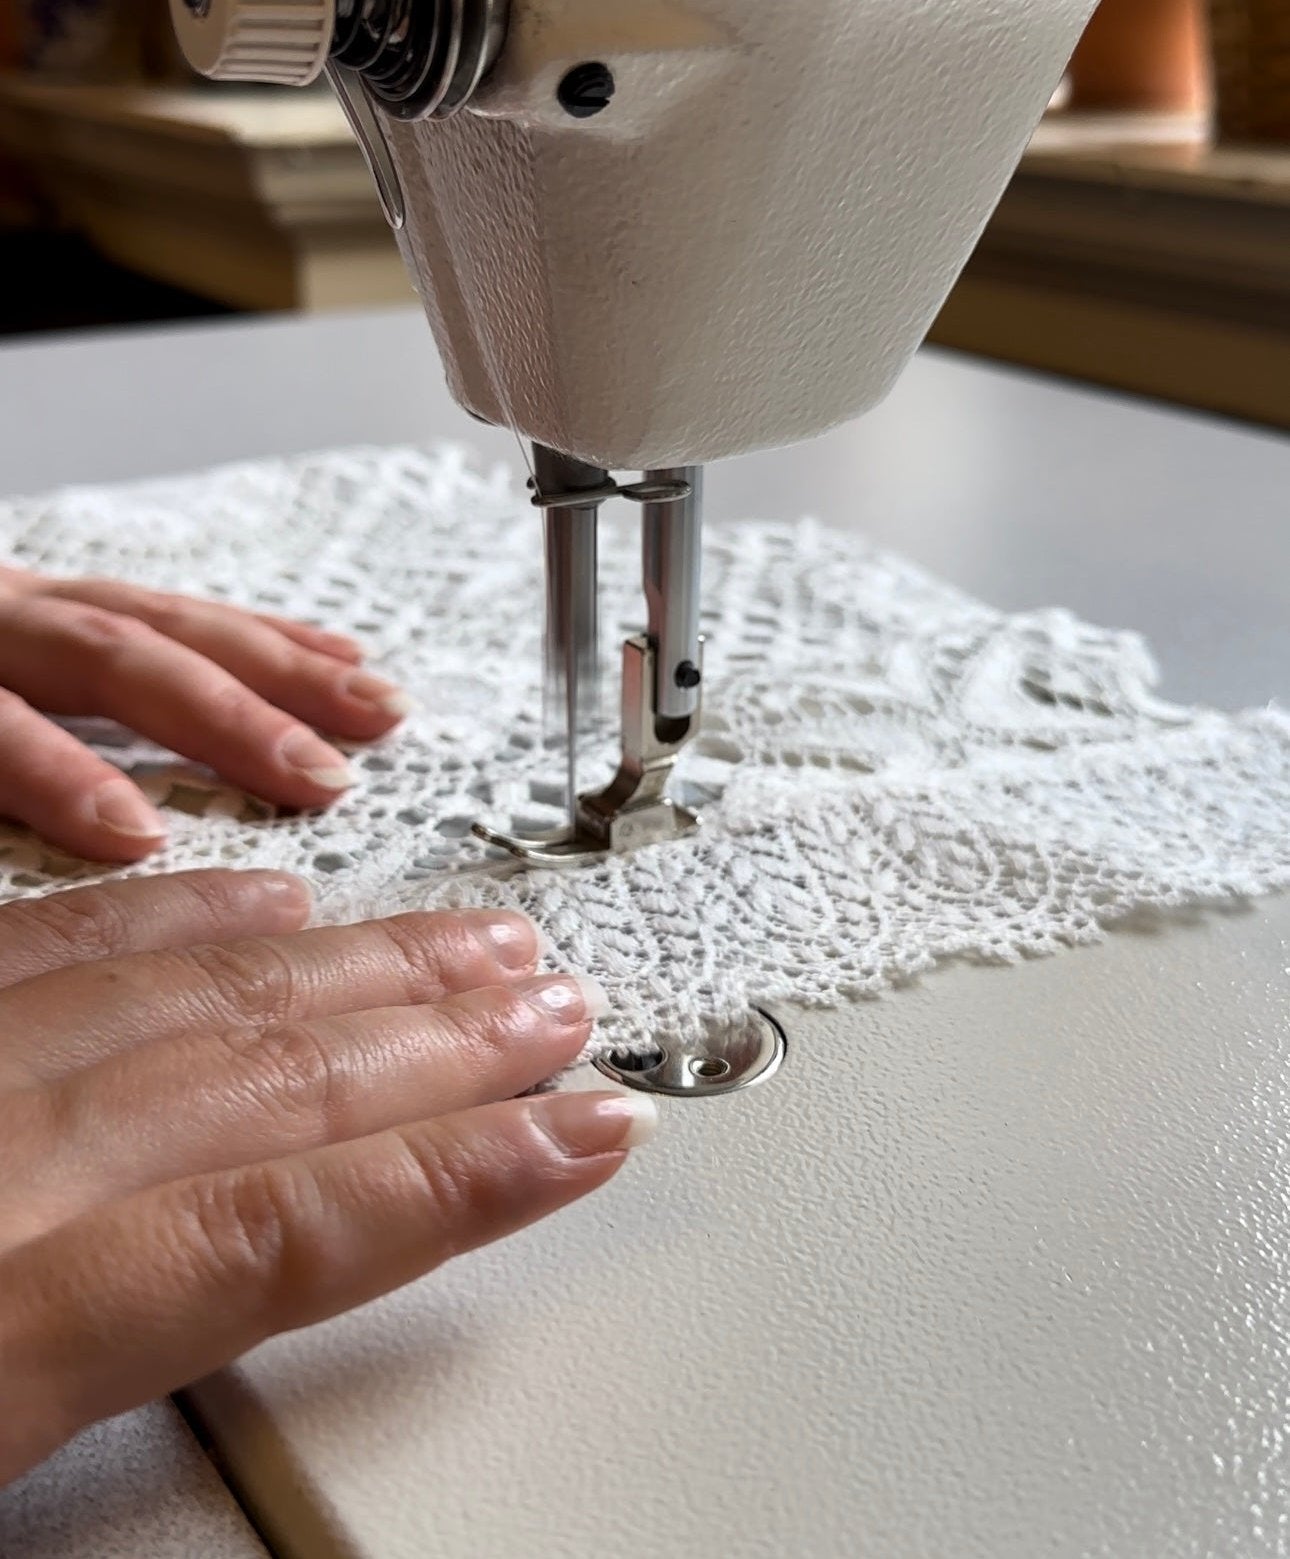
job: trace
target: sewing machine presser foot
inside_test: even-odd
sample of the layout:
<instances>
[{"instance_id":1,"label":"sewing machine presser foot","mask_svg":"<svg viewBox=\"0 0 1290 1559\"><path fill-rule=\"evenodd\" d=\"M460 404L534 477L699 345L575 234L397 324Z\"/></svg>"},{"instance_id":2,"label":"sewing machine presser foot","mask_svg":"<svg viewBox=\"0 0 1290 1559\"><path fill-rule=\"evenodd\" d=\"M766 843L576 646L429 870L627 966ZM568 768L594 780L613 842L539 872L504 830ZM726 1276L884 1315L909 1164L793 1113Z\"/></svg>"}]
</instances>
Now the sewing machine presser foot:
<instances>
[{"instance_id":1,"label":"sewing machine presser foot","mask_svg":"<svg viewBox=\"0 0 1290 1559\"><path fill-rule=\"evenodd\" d=\"M666 794L679 755L698 726L699 710L687 720L661 721L655 717L650 691L655 685L656 656L648 636L641 635L626 639L623 648L623 739L621 761L616 777L602 790L579 796L575 821L549 833L527 836L508 833L478 822L471 828L475 837L531 865L556 867L596 861L610 855L682 839L702 826L700 818Z\"/></svg>"}]
</instances>

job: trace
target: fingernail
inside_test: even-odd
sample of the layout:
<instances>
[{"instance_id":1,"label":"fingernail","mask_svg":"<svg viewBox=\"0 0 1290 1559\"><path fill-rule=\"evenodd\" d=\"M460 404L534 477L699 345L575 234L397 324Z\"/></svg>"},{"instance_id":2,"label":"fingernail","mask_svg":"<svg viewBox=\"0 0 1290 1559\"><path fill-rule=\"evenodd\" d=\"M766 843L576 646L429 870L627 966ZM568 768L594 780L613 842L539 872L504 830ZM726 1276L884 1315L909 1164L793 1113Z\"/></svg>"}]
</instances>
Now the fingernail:
<instances>
[{"instance_id":1,"label":"fingernail","mask_svg":"<svg viewBox=\"0 0 1290 1559\"><path fill-rule=\"evenodd\" d=\"M392 684L365 672L355 672L346 677L343 685L349 696L374 707L383 714L402 717L410 713L413 708L413 701L404 691Z\"/></svg>"},{"instance_id":2,"label":"fingernail","mask_svg":"<svg viewBox=\"0 0 1290 1559\"><path fill-rule=\"evenodd\" d=\"M517 912L505 911L479 911L468 913L466 917L469 926L484 939L489 954L506 969L516 971L530 969L535 965L541 949L538 930L527 917Z\"/></svg>"},{"instance_id":3,"label":"fingernail","mask_svg":"<svg viewBox=\"0 0 1290 1559\"><path fill-rule=\"evenodd\" d=\"M320 788L339 792L357 784L357 775L340 753L309 731L298 729L287 736L280 749L280 755L288 767Z\"/></svg>"},{"instance_id":4,"label":"fingernail","mask_svg":"<svg viewBox=\"0 0 1290 1559\"><path fill-rule=\"evenodd\" d=\"M540 1096L530 1104L532 1121L563 1152L572 1157L592 1157L616 1151L627 1151L644 1145L653 1139L659 1129L660 1117L656 1102L646 1094L599 1094L567 1092Z\"/></svg>"},{"instance_id":5,"label":"fingernail","mask_svg":"<svg viewBox=\"0 0 1290 1559\"><path fill-rule=\"evenodd\" d=\"M258 871L250 874L255 878L258 890L264 895L276 899L286 908L290 907L307 908L313 905L313 891L305 880L287 873Z\"/></svg>"},{"instance_id":6,"label":"fingernail","mask_svg":"<svg viewBox=\"0 0 1290 1559\"><path fill-rule=\"evenodd\" d=\"M561 1023L570 1026L603 1018L611 1012L611 1003L605 990L598 982L585 976L571 975L544 976L519 988L519 994Z\"/></svg>"},{"instance_id":7,"label":"fingernail","mask_svg":"<svg viewBox=\"0 0 1290 1559\"><path fill-rule=\"evenodd\" d=\"M166 828L160 817L129 780L122 778L107 781L99 786L93 795L93 813L98 823L111 832L124 837L146 839L158 839L166 837Z\"/></svg>"}]
</instances>

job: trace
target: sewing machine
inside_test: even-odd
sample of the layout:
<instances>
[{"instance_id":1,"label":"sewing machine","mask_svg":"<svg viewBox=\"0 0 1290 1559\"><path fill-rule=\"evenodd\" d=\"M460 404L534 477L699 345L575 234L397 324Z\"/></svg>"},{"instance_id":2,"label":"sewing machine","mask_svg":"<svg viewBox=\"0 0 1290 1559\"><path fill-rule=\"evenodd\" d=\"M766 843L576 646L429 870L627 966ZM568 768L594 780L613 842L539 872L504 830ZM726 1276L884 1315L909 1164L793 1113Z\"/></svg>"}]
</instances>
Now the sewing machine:
<instances>
[{"instance_id":1,"label":"sewing machine","mask_svg":"<svg viewBox=\"0 0 1290 1559\"><path fill-rule=\"evenodd\" d=\"M568 826L543 838L515 837L478 824L479 835L527 861L556 863L678 838L699 823L668 791L674 764L699 727L702 697L701 522L704 463L817 435L865 411L885 395L924 336L1004 187L1060 76L1094 0L401 0L170 0L179 39L194 67L215 78L303 85L327 75L357 134L438 342L454 397L475 416L532 442L533 503L546 514L546 727L566 753ZM613 496L642 506L645 630L623 645L621 765L606 788L582 792L578 757L598 715L597 515ZM642 470L642 479L620 484L611 471Z\"/></svg>"}]
</instances>

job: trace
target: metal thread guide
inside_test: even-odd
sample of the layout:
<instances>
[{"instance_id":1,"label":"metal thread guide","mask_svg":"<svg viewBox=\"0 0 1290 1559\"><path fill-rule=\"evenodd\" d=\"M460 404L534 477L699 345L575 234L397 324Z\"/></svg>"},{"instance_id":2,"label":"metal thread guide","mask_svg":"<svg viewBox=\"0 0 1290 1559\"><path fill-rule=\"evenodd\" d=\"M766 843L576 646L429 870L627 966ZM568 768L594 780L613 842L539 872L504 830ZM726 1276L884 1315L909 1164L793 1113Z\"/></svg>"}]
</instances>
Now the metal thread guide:
<instances>
[{"instance_id":1,"label":"metal thread guide","mask_svg":"<svg viewBox=\"0 0 1290 1559\"><path fill-rule=\"evenodd\" d=\"M475 836L533 865L564 865L679 839L699 827L699 818L667 793L678 757L698 730L701 715L702 639L699 631L702 471L698 467L649 471L641 483L619 486L604 470L535 445L533 503L546 513L547 618L545 695L548 729L559 720L567 764L568 823L546 835L520 836L475 823ZM599 705L597 525L600 506L611 497L623 497L643 505L643 581L648 613L647 631L624 641L622 665L622 741L619 768L613 780L601 790L582 794L577 780L580 742L594 726Z\"/></svg>"}]
</instances>

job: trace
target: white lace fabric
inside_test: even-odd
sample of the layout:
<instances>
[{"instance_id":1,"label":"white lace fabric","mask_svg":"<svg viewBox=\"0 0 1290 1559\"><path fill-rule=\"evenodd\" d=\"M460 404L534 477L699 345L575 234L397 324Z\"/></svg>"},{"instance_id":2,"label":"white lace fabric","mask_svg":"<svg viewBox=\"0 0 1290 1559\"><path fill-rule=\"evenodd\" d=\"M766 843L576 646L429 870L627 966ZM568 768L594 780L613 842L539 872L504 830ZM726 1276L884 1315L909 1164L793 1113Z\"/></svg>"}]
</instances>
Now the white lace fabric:
<instances>
[{"instance_id":1,"label":"white lace fabric","mask_svg":"<svg viewBox=\"0 0 1290 1559\"><path fill-rule=\"evenodd\" d=\"M48 573L109 575L300 617L359 637L379 669L411 692L418 711L387 741L353 751L363 782L328 812L284 816L116 728L85 721L73 727L141 782L172 827L168 849L132 873L211 866L271 866L300 872L316 885L320 919L336 922L438 905L499 904L528 911L551 935L564 965L600 978L616 1006L596 1045L642 1049L741 1014L751 1002L828 1004L881 990L952 955L1006 962L1093 940L1133 912L1255 896L1290 884L1290 718L1272 708L1232 716L1160 702L1150 653L1135 635L1092 628L1059 609L1011 616L989 609L899 558L811 522L710 525L705 542L705 730L682 768L686 797L703 811L704 829L692 839L569 871L519 869L468 837L474 818L538 828L560 823L561 763L542 744L538 654L541 588L537 517L505 472L480 473L459 448L346 451L235 466L187 478L0 503L0 554ZM120 874L58 854L20 829L0 826L0 898L37 893ZM640 629L639 522L607 520L603 562L607 644Z\"/></svg>"}]
</instances>

